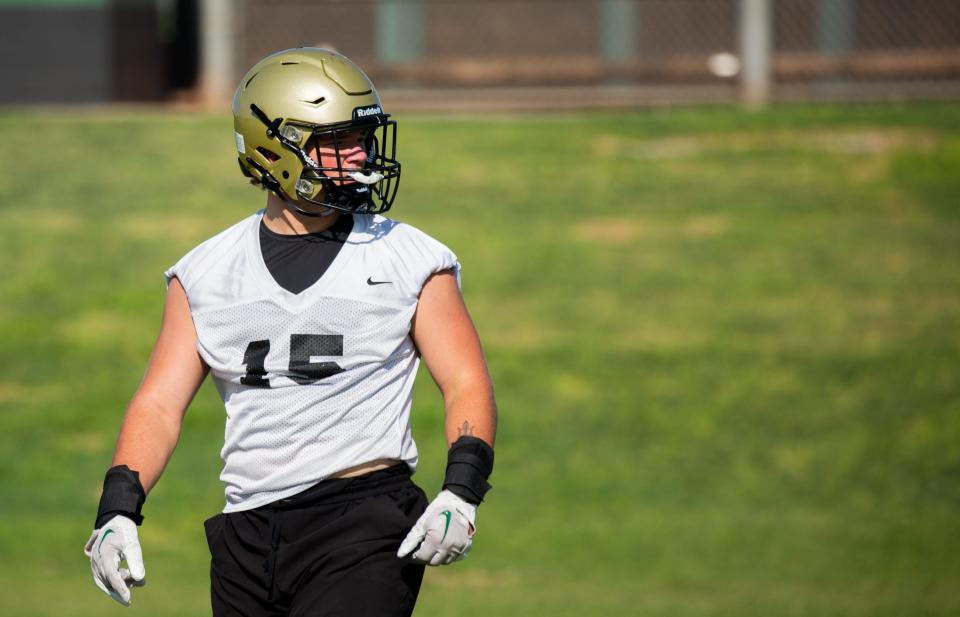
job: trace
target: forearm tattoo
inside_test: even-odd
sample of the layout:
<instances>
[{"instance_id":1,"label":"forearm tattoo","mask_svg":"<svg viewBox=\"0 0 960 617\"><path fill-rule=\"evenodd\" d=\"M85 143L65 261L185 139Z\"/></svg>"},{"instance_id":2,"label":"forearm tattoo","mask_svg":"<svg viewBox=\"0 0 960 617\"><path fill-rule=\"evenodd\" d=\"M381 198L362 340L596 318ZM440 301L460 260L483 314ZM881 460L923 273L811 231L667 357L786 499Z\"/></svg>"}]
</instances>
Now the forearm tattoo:
<instances>
[{"instance_id":1,"label":"forearm tattoo","mask_svg":"<svg viewBox=\"0 0 960 617\"><path fill-rule=\"evenodd\" d=\"M462 437L463 436L474 436L474 428L468 421L464 421L462 427L458 428L458 436Z\"/></svg>"}]
</instances>

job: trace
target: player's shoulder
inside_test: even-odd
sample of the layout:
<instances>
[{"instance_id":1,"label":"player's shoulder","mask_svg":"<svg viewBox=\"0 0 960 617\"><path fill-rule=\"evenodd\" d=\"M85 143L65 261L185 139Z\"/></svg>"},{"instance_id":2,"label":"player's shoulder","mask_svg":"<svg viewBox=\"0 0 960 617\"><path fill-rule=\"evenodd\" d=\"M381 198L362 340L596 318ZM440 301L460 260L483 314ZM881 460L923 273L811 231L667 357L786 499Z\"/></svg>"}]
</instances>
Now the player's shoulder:
<instances>
[{"instance_id":1,"label":"player's shoulder","mask_svg":"<svg viewBox=\"0 0 960 617\"><path fill-rule=\"evenodd\" d=\"M395 245L400 245L412 243L434 243L439 241L421 229L411 224L386 217L379 214L354 215L359 217L356 227L359 236L369 240L382 240L387 243Z\"/></svg>"},{"instance_id":2,"label":"player's shoulder","mask_svg":"<svg viewBox=\"0 0 960 617\"><path fill-rule=\"evenodd\" d=\"M254 225L258 222L262 215L262 210L245 218L208 238L190 250L172 267L165 273L168 281L175 275L185 287L198 280L215 265L224 261L233 252L242 248L244 239Z\"/></svg>"},{"instance_id":3,"label":"player's shoulder","mask_svg":"<svg viewBox=\"0 0 960 617\"><path fill-rule=\"evenodd\" d=\"M407 288L415 295L419 294L425 280L433 273L445 270L452 269L459 273L460 265L456 254L444 244L416 226L377 215L362 215L362 218L356 221L355 230L361 232L357 234L359 242L368 241L378 248L374 254L380 263L389 263L390 274L407 283Z\"/></svg>"}]
</instances>

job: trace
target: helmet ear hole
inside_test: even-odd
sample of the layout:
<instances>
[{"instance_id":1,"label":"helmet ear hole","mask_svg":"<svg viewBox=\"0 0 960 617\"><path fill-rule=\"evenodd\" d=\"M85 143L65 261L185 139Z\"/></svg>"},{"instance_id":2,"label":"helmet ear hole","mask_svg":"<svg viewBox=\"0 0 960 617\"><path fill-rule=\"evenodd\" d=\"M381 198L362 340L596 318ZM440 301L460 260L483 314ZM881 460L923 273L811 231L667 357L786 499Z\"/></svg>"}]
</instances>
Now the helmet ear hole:
<instances>
[{"instance_id":1,"label":"helmet ear hole","mask_svg":"<svg viewBox=\"0 0 960 617\"><path fill-rule=\"evenodd\" d=\"M280 156L274 152L262 146L258 146L256 149L264 158L271 162L275 162L279 160Z\"/></svg>"}]
</instances>

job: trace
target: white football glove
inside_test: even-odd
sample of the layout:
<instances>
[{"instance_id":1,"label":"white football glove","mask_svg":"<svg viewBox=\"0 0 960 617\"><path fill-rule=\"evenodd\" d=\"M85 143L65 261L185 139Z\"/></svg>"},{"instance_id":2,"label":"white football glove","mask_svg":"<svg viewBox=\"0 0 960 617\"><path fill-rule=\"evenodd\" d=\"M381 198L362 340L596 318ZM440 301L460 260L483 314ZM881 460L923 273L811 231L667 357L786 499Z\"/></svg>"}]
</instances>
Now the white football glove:
<instances>
[{"instance_id":1,"label":"white football glove","mask_svg":"<svg viewBox=\"0 0 960 617\"><path fill-rule=\"evenodd\" d=\"M434 566L448 564L466 557L472 545L472 538L476 530L476 507L448 490L442 490L426 509L401 544L397 556L402 558L409 555L414 561Z\"/></svg>"},{"instance_id":2,"label":"white football glove","mask_svg":"<svg viewBox=\"0 0 960 617\"><path fill-rule=\"evenodd\" d=\"M90 559L95 584L105 593L125 606L129 606L131 601L131 588L145 586L145 570L135 522L124 516L116 515L99 529L95 529L84 547L84 552ZM126 559L127 568L120 568L121 559Z\"/></svg>"}]
</instances>

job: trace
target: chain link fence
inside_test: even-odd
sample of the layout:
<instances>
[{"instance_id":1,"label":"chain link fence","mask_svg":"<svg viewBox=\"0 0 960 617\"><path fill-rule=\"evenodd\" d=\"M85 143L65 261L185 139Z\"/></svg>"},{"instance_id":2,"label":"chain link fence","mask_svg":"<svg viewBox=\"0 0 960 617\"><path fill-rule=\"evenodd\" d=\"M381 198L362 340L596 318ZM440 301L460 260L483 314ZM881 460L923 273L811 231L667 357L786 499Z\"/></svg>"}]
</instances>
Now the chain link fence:
<instances>
[{"instance_id":1,"label":"chain link fence","mask_svg":"<svg viewBox=\"0 0 960 617\"><path fill-rule=\"evenodd\" d=\"M415 105L424 89L440 89L458 105L481 106L488 98L506 106L547 106L560 102L571 106L687 102L734 102L742 97L745 28L765 28L767 60L762 78L767 80L766 100L819 100L960 98L960 3L956 0L555 0L356 0L348 2L293 0L246 0L238 61L244 68L272 51L296 45L332 46L353 58L401 101ZM751 5L766 11L752 27L744 18Z\"/></svg>"},{"instance_id":2,"label":"chain link fence","mask_svg":"<svg viewBox=\"0 0 960 617\"><path fill-rule=\"evenodd\" d=\"M270 52L299 45L328 46L342 51L366 69L395 104L451 109L613 106L690 103L809 100L960 99L960 0L81 0L35 3L0 1L0 51L17 62L0 63L0 103L132 100L195 100L199 94L212 105L222 106L247 68Z\"/></svg>"},{"instance_id":3,"label":"chain link fence","mask_svg":"<svg viewBox=\"0 0 960 617\"><path fill-rule=\"evenodd\" d=\"M776 0L774 17L774 94L782 97L847 100L886 98L956 98L960 92L960 2L947 0Z\"/></svg>"}]
</instances>

